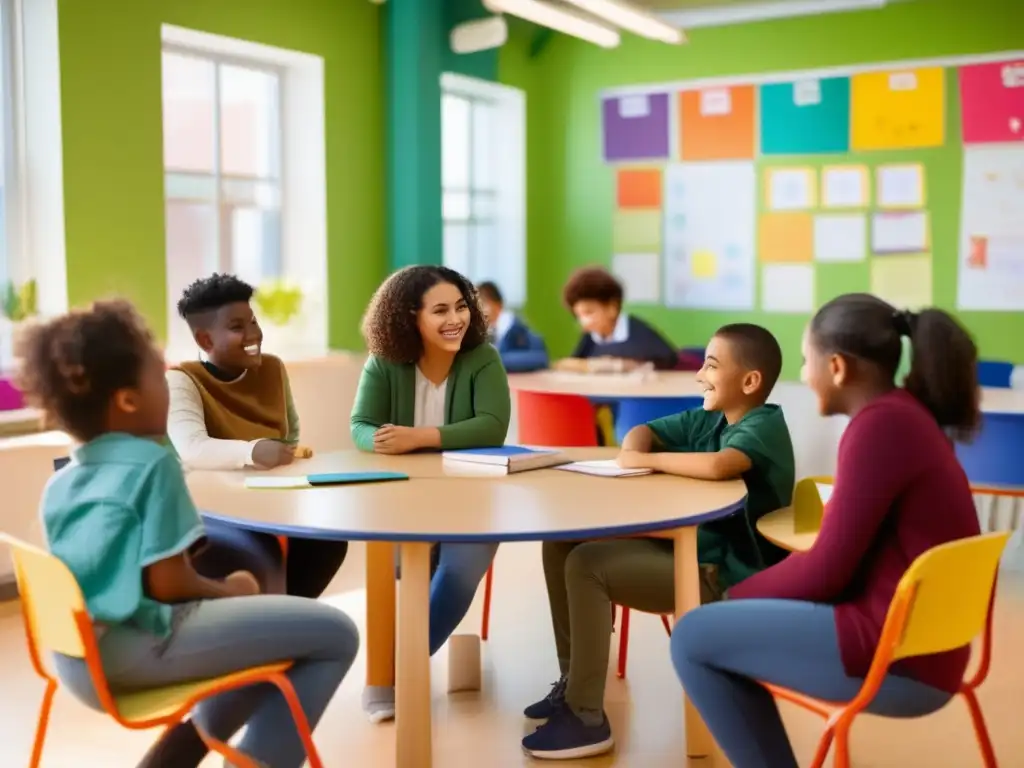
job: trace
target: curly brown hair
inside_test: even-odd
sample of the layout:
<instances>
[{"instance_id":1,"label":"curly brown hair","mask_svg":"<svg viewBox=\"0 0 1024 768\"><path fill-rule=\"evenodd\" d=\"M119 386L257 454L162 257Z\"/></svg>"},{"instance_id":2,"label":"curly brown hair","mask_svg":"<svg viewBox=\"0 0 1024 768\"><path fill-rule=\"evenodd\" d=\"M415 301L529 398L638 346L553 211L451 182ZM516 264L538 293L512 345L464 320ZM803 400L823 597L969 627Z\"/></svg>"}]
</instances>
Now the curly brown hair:
<instances>
[{"instance_id":1,"label":"curly brown hair","mask_svg":"<svg viewBox=\"0 0 1024 768\"><path fill-rule=\"evenodd\" d=\"M128 301L110 299L28 327L19 336L17 349L20 365L17 382L29 403L44 410L49 418L83 443L104 432L108 405L117 390L138 386L141 372L153 348L153 337L143 321Z\"/></svg>"},{"instance_id":2,"label":"curly brown hair","mask_svg":"<svg viewBox=\"0 0 1024 768\"><path fill-rule=\"evenodd\" d=\"M598 267L585 267L577 270L570 276L563 289L563 300L567 308L571 310L579 301L595 301L605 304L614 304L623 305L624 293L622 285L614 276L605 269Z\"/></svg>"},{"instance_id":3,"label":"curly brown hair","mask_svg":"<svg viewBox=\"0 0 1024 768\"><path fill-rule=\"evenodd\" d=\"M470 311L470 322L462 341L461 350L467 351L477 347L487 340L487 325L479 306L476 291L472 283L460 273L442 266L414 265L396 271L383 282L372 297L362 322L362 332L370 354L389 362L405 364L417 362L425 350L417 325L417 313L422 307L423 295L438 283L448 283L458 288Z\"/></svg>"}]
</instances>

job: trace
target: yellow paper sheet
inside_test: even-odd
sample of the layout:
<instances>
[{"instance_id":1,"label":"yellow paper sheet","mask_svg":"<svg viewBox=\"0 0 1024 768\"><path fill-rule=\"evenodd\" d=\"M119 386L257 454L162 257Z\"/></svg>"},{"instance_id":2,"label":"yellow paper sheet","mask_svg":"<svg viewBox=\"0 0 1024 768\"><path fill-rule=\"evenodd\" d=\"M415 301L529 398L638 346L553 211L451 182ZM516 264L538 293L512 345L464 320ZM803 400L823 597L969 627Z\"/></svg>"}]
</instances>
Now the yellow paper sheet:
<instances>
[{"instance_id":1,"label":"yellow paper sheet","mask_svg":"<svg viewBox=\"0 0 1024 768\"><path fill-rule=\"evenodd\" d=\"M717 257L714 252L706 250L701 250L695 252L691 258L691 270L693 277L704 279L714 279L717 275L718 268L717 261Z\"/></svg>"},{"instance_id":2,"label":"yellow paper sheet","mask_svg":"<svg viewBox=\"0 0 1024 768\"><path fill-rule=\"evenodd\" d=\"M662 239L662 212L658 210L620 210L615 212L613 224L613 253L657 253L661 251Z\"/></svg>"},{"instance_id":3,"label":"yellow paper sheet","mask_svg":"<svg viewBox=\"0 0 1024 768\"><path fill-rule=\"evenodd\" d=\"M872 293L900 309L918 310L924 307L932 305L932 258L930 254L920 255L880 255L871 259L871 278L870 289Z\"/></svg>"},{"instance_id":4,"label":"yellow paper sheet","mask_svg":"<svg viewBox=\"0 0 1024 768\"><path fill-rule=\"evenodd\" d=\"M864 73L852 76L851 85L851 148L856 151L922 148L942 146L944 142L945 94L944 68L939 67Z\"/></svg>"},{"instance_id":5,"label":"yellow paper sheet","mask_svg":"<svg viewBox=\"0 0 1024 768\"><path fill-rule=\"evenodd\" d=\"M760 220L758 235L759 258L764 263L781 262L809 262L813 260L814 244L814 227L813 216L808 213L775 213L763 215Z\"/></svg>"}]
</instances>

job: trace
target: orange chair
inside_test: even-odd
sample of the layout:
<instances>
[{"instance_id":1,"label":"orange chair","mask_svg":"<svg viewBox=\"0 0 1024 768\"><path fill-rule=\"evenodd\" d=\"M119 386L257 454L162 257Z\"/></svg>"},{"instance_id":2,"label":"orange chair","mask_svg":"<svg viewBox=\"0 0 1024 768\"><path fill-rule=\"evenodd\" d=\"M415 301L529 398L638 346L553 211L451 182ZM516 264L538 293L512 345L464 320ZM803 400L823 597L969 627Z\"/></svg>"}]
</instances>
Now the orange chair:
<instances>
[{"instance_id":1,"label":"orange chair","mask_svg":"<svg viewBox=\"0 0 1024 768\"><path fill-rule=\"evenodd\" d=\"M891 665L899 659L948 651L966 645L982 634L980 663L973 677L963 682L958 692L966 700L985 767L996 768L997 762L976 693L988 674L991 656L993 614L999 560L1010 534L1001 532L981 535L937 546L917 558L901 579L890 606L873 660L864 683L857 695L848 703L822 701L782 687L762 683L773 695L824 717L828 721L812 763L812 768L822 768L834 739L836 768L850 768L849 733L854 718L866 709L877 693Z\"/></svg>"},{"instance_id":2,"label":"orange chair","mask_svg":"<svg viewBox=\"0 0 1024 768\"><path fill-rule=\"evenodd\" d=\"M5 534L0 534L0 541L11 546L29 652L34 669L46 682L29 768L37 768L40 763L54 696L59 684L41 663L45 652L54 652L85 660L102 709L123 727L141 730L163 726L167 731L182 721L199 701L224 692L257 684L268 683L278 687L288 704L312 768L324 768L314 743L308 721L293 687L285 674L292 662L282 662L253 668L215 678L116 695L110 691L102 666L92 622L75 578L59 559L40 549ZM253 760L230 746L215 739L200 729L200 735L209 748L242 768L258 768Z\"/></svg>"}]
</instances>

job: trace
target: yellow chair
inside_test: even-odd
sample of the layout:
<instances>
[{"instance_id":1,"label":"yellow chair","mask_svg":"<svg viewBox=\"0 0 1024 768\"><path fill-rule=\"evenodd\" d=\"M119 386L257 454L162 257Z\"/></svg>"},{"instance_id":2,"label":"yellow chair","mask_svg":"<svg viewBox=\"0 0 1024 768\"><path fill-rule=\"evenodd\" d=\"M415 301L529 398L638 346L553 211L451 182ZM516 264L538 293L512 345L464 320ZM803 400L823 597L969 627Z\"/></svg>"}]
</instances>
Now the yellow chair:
<instances>
[{"instance_id":1,"label":"yellow chair","mask_svg":"<svg viewBox=\"0 0 1024 768\"><path fill-rule=\"evenodd\" d=\"M965 646L982 633L980 665L972 678L963 682L958 692L966 699L985 767L996 768L997 761L975 691L984 681L989 671L991 652L992 618L1000 557L1010 534L1000 532L981 535L937 546L917 558L901 579L889 608L879 643L866 679L858 694L848 703L827 702L781 687L762 683L772 694L826 718L827 724L812 764L813 768L821 768L835 739L835 768L849 768L849 732L854 718L866 708L876 695L891 665L900 659L943 652Z\"/></svg>"},{"instance_id":2,"label":"yellow chair","mask_svg":"<svg viewBox=\"0 0 1024 768\"><path fill-rule=\"evenodd\" d=\"M169 729L180 723L199 701L230 690L263 683L275 684L287 701L312 768L322 768L322 763L314 745L309 724L291 682L284 673L293 665L288 661L270 664L219 677L148 690L116 695L110 691L103 671L93 626L78 584L70 571L59 559L40 549L1 532L0 541L11 547L30 657L36 672L47 682L29 766L36 768L40 762L54 695L59 682L41 663L45 652L55 652L84 660L102 708L123 727L139 730L162 726ZM230 746L214 739L200 729L200 735L209 748L227 758L240 768L258 768L253 760Z\"/></svg>"}]
</instances>

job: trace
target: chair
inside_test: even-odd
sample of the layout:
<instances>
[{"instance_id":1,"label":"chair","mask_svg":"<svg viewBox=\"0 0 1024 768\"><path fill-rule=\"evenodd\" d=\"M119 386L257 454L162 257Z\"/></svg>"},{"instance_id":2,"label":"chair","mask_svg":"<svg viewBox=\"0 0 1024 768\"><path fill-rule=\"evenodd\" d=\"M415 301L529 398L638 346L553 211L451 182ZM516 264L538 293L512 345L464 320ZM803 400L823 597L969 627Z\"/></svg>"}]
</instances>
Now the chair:
<instances>
[{"instance_id":1,"label":"chair","mask_svg":"<svg viewBox=\"0 0 1024 768\"><path fill-rule=\"evenodd\" d=\"M626 397L619 399L615 427L616 440L621 444L626 434L634 427L662 417L671 415L702 406L703 398L699 397L670 397L636 398Z\"/></svg>"},{"instance_id":2,"label":"chair","mask_svg":"<svg viewBox=\"0 0 1024 768\"><path fill-rule=\"evenodd\" d=\"M979 360L977 366L978 386L996 388L1010 388L1015 364L1005 361Z\"/></svg>"},{"instance_id":3,"label":"chair","mask_svg":"<svg viewBox=\"0 0 1024 768\"><path fill-rule=\"evenodd\" d=\"M312 768L322 768L322 763L314 744L308 722L291 682L284 674L291 666L291 661L270 664L214 678L115 696L110 690L103 671L93 626L78 584L69 569L57 558L42 550L13 537L0 533L0 542L10 545L19 591L29 653L34 669L46 682L29 768L37 768L40 763L53 700L59 683L42 665L42 656L49 651L85 660L102 709L121 725L129 729L142 730L162 726L169 730L180 722L198 702L220 693L256 684L268 683L278 687L287 702ZM242 768L257 768L255 762L234 748L211 737L200 729L200 734L208 747Z\"/></svg>"},{"instance_id":4,"label":"chair","mask_svg":"<svg viewBox=\"0 0 1024 768\"><path fill-rule=\"evenodd\" d=\"M937 546L917 558L903 576L893 597L872 663L864 683L857 695L848 703L827 702L778 686L762 683L775 697L786 700L826 718L827 723L812 764L813 768L822 767L834 739L836 745L834 763L837 768L850 768L849 733L854 718L866 709L877 693L891 665L899 659L942 652L964 646L982 634L980 663L972 678L963 682L958 692L966 700L985 767L996 768L997 762L976 693L988 674L991 656L993 612L999 560L1010 533L1001 532L981 535Z\"/></svg>"}]
</instances>

